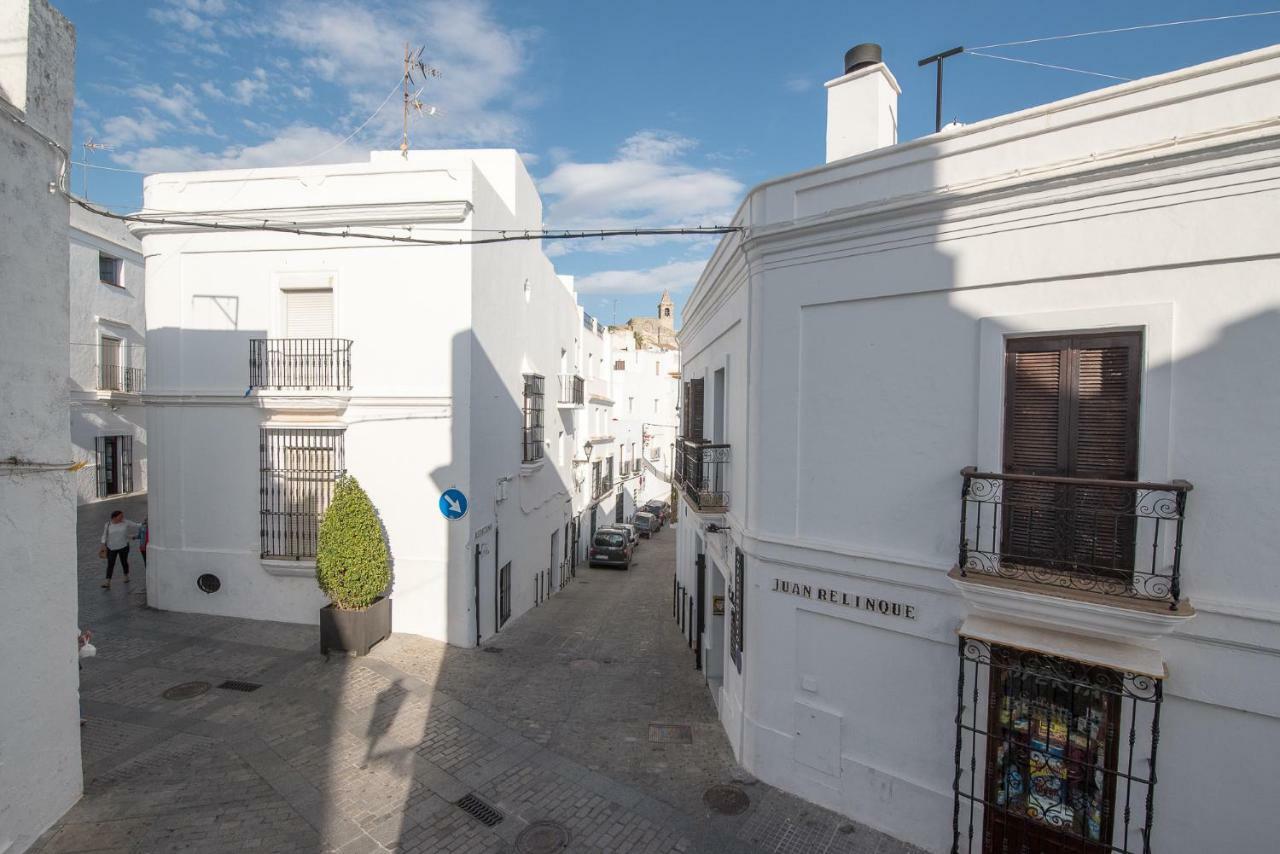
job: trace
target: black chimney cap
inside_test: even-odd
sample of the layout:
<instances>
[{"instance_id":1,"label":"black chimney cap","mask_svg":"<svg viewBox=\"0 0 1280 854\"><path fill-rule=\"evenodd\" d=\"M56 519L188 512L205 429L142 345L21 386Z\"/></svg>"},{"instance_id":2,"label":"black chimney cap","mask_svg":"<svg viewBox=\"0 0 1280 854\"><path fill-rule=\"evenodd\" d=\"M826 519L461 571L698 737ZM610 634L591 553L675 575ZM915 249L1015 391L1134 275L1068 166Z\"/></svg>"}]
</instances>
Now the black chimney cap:
<instances>
[{"instance_id":1,"label":"black chimney cap","mask_svg":"<svg viewBox=\"0 0 1280 854\"><path fill-rule=\"evenodd\" d=\"M882 62L882 50L880 44L870 43L864 43L855 46L846 52L844 59L845 74L847 74L859 69Z\"/></svg>"}]
</instances>

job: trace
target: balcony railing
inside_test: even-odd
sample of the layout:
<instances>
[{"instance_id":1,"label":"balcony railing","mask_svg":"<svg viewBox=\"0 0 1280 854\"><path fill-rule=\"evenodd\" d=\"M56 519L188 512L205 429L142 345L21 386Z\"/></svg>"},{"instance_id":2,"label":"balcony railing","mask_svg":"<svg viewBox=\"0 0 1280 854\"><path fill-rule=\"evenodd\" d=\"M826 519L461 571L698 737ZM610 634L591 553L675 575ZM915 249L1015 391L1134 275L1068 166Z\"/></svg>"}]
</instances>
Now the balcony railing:
<instances>
[{"instance_id":1,"label":"balcony railing","mask_svg":"<svg viewBox=\"0 0 1280 854\"><path fill-rule=\"evenodd\" d=\"M704 440L678 438L676 445L676 463L675 476L683 488L686 496L695 509L704 512L720 512L728 509L729 503L728 480L729 476L730 448L729 444L715 443Z\"/></svg>"},{"instance_id":2,"label":"balcony railing","mask_svg":"<svg viewBox=\"0 0 1280 854\"><path fill-rule=\"evenodd\" d=\"M347 339L327 338L291 338L287 339L250 339L250 387L255 388L298 389L351 389L351 341Z\"/></svg>"},{"instance_id":3,"label":"balcony railing","mask_svg":"<svg viewBox=\"0 0 1280 854\"><path fill-rule=\"evenodd\" d=\"M97 389L105 391L115 391L129 393L138 393L142 391L144 383L144 369L137 367L130 367L108 364L99 364Z\"/></svg>"},{"instance_id":4,"label":"balcony railing","mask_svg":"<svg viewBox=\"0 0 1280 854\"><path fill-rule=\"evenodd\" d=\"M1183 480L1157 483L983 472L969 466L962 470L963 483L958 567L961 575L993 576L1111 596L1167 603L1176 610L1181 596L1181 548L1187 496L1193 485Z\"/></svg>"},{"instance_id":5,"label":"balcony railing","mask_svg":"<svg viewBox=\"0 0 1280 854\"><path fill-rule=\"evenodd\" d=\"M612 491L614 484L612 472L601 472L601 475L593 479L592 500L597 500L607 495Z\"/></svg>"},{"instance_id":6,"label":"balcony railing","mask_svg":"<svg viewBox=\"0 0 1280 854\"><path fill-rule=\"evenodd\" d=\"M560 374L559 379L559 390L558 407L575 407L582 406L585 400L584 379L580 376L569 374Z\"/></svg>"},{"instance_id":7,"label":"balcony railing","mask_svg":"<svg viewBox=\"0 0 1280 854\"><path fill-rule=\"evenodd\" d=\"M603 378L596 377L585 379L584 386L586 397L598 400L611 401L609 386L609 382Z\"/></svg>"}]
</instances>

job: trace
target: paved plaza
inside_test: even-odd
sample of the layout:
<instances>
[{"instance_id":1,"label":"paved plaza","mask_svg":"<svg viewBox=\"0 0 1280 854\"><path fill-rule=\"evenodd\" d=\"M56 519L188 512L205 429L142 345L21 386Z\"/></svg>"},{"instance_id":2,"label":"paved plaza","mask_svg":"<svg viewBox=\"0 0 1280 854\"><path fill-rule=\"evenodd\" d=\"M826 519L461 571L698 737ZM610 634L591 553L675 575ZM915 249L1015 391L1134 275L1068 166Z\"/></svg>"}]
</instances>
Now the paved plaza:
<instances>
[{"instance_id":1,"label":"paved plaza","mask_svg":"<svg viewBox=\"0 0 1280 854\"><path fill-rule=\"evenodd\" d=\"M144 573L135 550L133 582L103 591L96 543L108 511L119 506L133 519L146 515L144 498L81 509L79 563L82 625L93 629L99 657L86 661L82 676L84 797L32 850L43 852L605 852L788 852L896 854L914 849L754 780L736 765L686 641L671 618L670 595L675 536L670 528L642 545L631 571L578 569L576 578L550 600L512 622L482 650L461 650L412 636L394 635L365 659L320 656L317 627L156 611L145 607ZM731 785L748 797L746 811L730 816L708 809L703 794L714 785ZM692 743L650 740L652 723L688 725ZM248 692L218 687L228 679L262 686ZM461 808L469 795L480 803L473 812Z\"/></svg>"}]
</instances>

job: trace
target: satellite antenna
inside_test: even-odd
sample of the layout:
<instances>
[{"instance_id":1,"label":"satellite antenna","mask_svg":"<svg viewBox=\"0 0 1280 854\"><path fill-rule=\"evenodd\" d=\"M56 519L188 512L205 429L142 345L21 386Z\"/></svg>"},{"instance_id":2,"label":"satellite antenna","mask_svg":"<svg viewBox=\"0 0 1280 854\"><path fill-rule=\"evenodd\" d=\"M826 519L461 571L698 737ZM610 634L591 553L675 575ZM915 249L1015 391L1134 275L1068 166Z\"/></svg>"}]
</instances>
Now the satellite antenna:
<instances>
[{"instance_id":1,"label":"satellite antenna","mask_svg":"<svg viewBox=\"0 0 1280 854\"><path fill-rule=\"evenodd\" d=\"M88 137L82 144L84 151L84 163L82 167L82 194L85 200L89 200L87 188L88 178L90 168L89 159L93 151L110 151L115 149L111 144L99 142L95 142L92 137Z\"/></svg>"},{"instance_id":2,"label":"satellite antenna","mask_svg":"<svg viewBox=\"0 0 1280 854\"><path fill-rule=\"evenodd\" d=\"M415 50L406 42L404 58L404 71L402 79L403 101L403 131L400 149L403 157L407 160L409 147L408 127L411 109L421 115L433 117L440 115L438 107L425 104L420 97L425 90L425 85L418 87L416 92L411 93L411 89L418 84L420 78L424 84L430 78L440 77L440 72L423 61L422 56L426 46L421 46Z\"/></svg>"}]
</instances>

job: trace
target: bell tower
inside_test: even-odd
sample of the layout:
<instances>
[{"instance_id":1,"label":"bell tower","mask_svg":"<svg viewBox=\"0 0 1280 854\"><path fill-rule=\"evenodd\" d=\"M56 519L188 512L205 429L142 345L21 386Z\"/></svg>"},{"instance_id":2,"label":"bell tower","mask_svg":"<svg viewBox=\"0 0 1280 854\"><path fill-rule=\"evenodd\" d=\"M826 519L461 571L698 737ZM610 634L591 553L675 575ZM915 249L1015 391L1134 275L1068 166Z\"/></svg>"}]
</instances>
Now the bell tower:
<instances>
[{"instance_id":1,"label":"bell tower","mask_svg":"<svg viewBox=\"0 0 1280 854\"><path fill-rule=\"evenodd\" d=\"M669 329L674 330L674 320L673 315L674 303L670 296L668 291L664 290L658 305L658 318L662 327Z\"/></svg>"}]
</instances>

